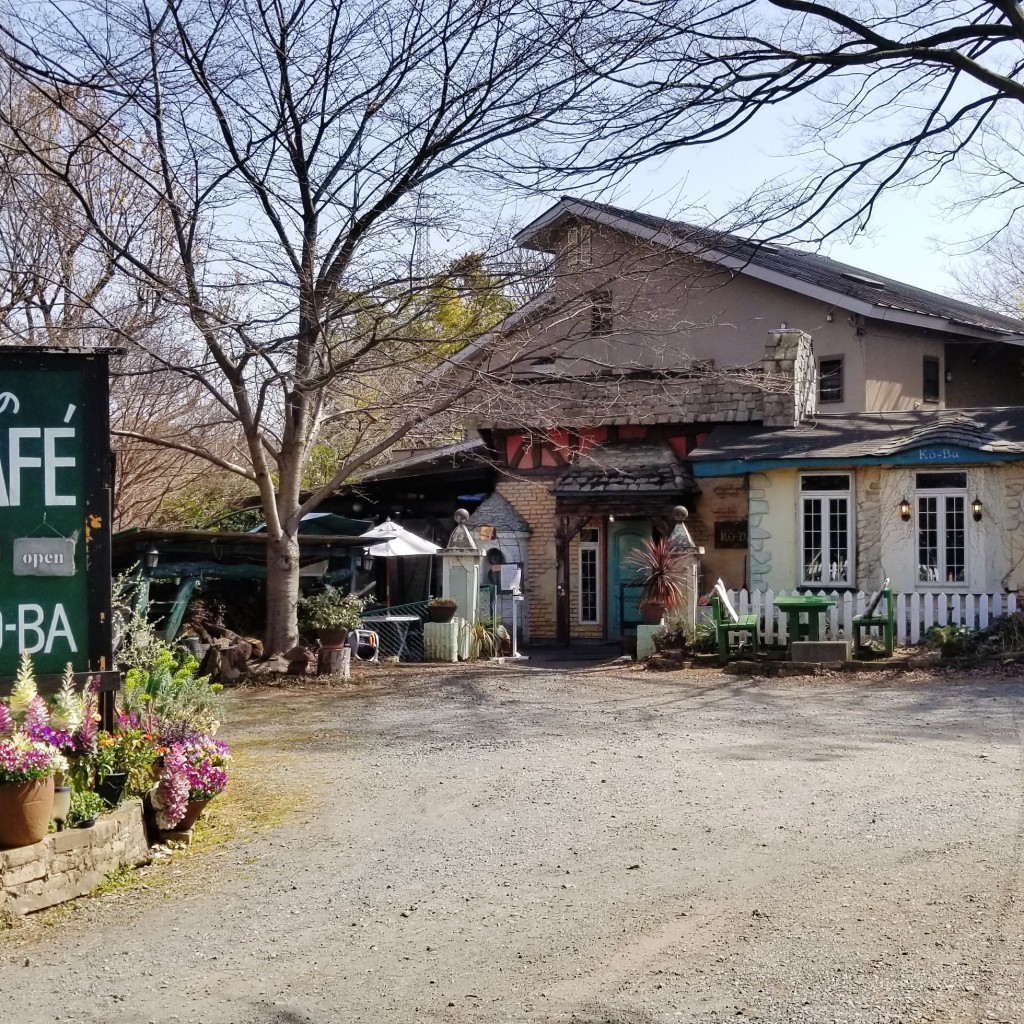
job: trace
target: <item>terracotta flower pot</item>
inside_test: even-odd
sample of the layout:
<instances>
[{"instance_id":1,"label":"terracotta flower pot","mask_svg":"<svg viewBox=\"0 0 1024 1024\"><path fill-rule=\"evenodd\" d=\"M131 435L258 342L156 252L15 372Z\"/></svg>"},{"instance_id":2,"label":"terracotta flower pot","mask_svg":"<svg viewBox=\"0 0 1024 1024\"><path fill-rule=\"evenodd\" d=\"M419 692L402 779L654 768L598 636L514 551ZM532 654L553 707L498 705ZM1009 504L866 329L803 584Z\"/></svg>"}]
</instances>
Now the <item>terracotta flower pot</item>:
<instances>
[{"instance_id":1,"label":"terracotta flower pot","mask_svg":"<svg viewBox=\"0 0 1024 1024\"><path fill-rule=\"evenodd\" d=\"M332 629L322 628L315 631L317 637L323 647L344 647L348 636L349 630L336 628Z\"/></svg>"},{"instance_id":2,"label":"terracotta flower pot","mask_svg":"<svg viewBox=\"0 0 1024 1024\"><path fill-rule=\"evenodd\" d=\"M641 601L639 605L639 610L645 624L650 625L656 625L661 624L665 616L666 609L664 604L654 601Z\"/></svg>"},{"instance_id":3,"label":"terracotta flower pot","mask_svg":"<svg viewBox=\"0 0 1024 1024\"><path fill-rule=\"evenodd\" d=\"M208 800L190 800L186 809L185 815L181 821L174 826L175 831L185 831L192 828L197 822L210 801Z\"/></svg>"},{"instance_id":4,"label":"terracotta flower pot","mask_svg":"<svg viewBox=\"0 0 1024 1024\"><path fill-rule=\"evenodd\" d=\"M54 796L54 780L52 776L45 779L22 783L0 783L0 850L31 845L39 842L46 836L51 818Z\"/></svg>"}]
</instances>

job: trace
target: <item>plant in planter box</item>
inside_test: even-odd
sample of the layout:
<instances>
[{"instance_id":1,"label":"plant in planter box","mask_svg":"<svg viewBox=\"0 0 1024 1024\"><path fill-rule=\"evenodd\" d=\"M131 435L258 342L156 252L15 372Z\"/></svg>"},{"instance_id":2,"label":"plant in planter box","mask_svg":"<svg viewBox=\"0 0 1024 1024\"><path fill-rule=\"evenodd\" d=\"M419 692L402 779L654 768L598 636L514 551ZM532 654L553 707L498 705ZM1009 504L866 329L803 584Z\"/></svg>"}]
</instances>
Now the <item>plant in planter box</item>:
<instances>
[{"instance_id":1,"label":"plant in planter box","mask_svg":"<svg viewBox=\"0 0 1024 1024\"><path fill-rule=\"evenodd\" d=\"M86 822L94 822L97 817L107 809L107 804L99 794L87 789L83 790L73 789L71 796L71 805L66 822L67 827L77 827Z\"/></svg>"},{"instance_id":2,"label":"plant in planter box","mask_svg":"<svg viewBox=\"0 0 1024 1024\"><path fill-rule=\"evenodd\" d=\"M343 644L348 633L361 625L364 600L356 595L344 594L335 588L327 586L320 593L301 599L298 603L299 624L303 631L316 634L322 643Z\"/></svg>"},{"instance_id":3,"label":"plant in planter box","mask_svg":"<svg viewBox=\"0 0 1024 1024\"><path fill-rule=\"evenodd\" d=\"M449 622L453 619L458 608L458 604L455 599L441 597L443 598L434 598L427 603L427 615L429 621L442 623Z\"/></svg>"},{"instance_id":4,"label":"plant in planter box","mask_svg":"<svg viewBox=\"0 0 1024 1024\"><path fill-rule=\"evenodd\" d=\"M686 623L680 620L671 620L653 633L651 638L655 648L659 652L670 651L689 651L691 644L691 629Z\"/></svg>"},{"instance_id":5,"label":"plant in planter box","mask_svg":"<svg viewBox=\"0 0 1024 1024\"><path fill-rule=\"evenodd\" d=\"M683 607L687 595L689 562L683 552L666 538L656 540L644 539L641 546L630 553L626 561L626 566L635 570L633 581L641 586L640 610L649 624L659 624L665 615L678 611Z\"/></svg>"}]
</instances>

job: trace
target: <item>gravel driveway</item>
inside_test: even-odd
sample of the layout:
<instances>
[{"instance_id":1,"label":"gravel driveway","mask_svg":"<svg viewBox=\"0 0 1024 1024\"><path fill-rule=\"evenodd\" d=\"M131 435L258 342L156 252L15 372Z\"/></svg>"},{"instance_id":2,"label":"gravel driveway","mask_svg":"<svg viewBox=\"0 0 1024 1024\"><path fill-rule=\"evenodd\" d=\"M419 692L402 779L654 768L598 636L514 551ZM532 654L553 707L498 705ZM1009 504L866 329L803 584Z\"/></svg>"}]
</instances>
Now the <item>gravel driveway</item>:
<instances>
[{"instance_id":1,"label":"gravel driveway","mask_svg":"<svg viewBox=\"0 0 1024 1024\"><path fill-rule=\"evenodd\" d=\"M235 694L230 738L266 755L270 781L310 795L286 825L184 860L177 887L92 900L54 925L0 934L0 1022L167 1022L460 1022L653 1024L754 1019L769 1022L1024 1022L1024 923L1022 919L1022 685L1006 682L901 686L697 679L614 671L460 670L396 674L389 681L332 692Z\"/></svg>"}]
</instances>

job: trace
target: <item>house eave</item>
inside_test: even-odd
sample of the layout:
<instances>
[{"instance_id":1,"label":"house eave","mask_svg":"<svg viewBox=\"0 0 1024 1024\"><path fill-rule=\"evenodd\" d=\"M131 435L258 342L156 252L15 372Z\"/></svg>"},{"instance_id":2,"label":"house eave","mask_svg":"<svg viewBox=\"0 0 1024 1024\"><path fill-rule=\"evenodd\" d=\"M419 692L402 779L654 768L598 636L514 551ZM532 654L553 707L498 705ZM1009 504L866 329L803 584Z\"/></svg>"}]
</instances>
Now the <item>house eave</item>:
<instances>
[{"instance_id":1,"label":"house eave","mask_svg":"<svg viewBox=\"0 0 1024 1024\"><path fill-rule=\"evenodd\" d=\"M873 304L821 286L812 284L711 248L683 241L667 230L651 228L565 197L515 236L516 243L529 250L553 252L551 245L543 240L543 235L561 220L571 217L593 221L618 232L635 236L656 245L707 261L726 269L873 320L918 328L985 341L997 341L1024 347L1024 335L967 324L948 318Z\"/></svg>"}]
</instances>

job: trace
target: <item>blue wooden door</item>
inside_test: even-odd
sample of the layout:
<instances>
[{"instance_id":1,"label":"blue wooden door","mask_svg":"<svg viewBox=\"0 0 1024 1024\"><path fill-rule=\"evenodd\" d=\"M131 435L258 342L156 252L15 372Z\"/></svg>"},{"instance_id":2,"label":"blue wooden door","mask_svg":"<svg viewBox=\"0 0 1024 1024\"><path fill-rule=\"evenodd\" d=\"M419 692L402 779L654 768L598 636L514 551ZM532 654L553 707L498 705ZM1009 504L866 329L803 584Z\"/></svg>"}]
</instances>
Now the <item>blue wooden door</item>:
<instances>
[{"instance_id":1,"label":"blue wooden door","mask_svg":"<svg viewBox=\"0 0 1024 1024\"><path fill-rule=\"evenodd\" d=\"M639 605L640 589L632 583L636 570L626 564L630 554L652 535L650 524L640 521L629 521L620 523L609 523L608 542L607 602L608 616L608 639L614 641L625 635L635 634L636 625L640 620Z\"/></svg>"}]
</instances>

